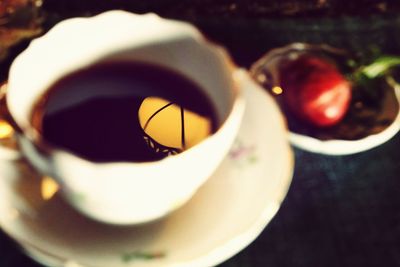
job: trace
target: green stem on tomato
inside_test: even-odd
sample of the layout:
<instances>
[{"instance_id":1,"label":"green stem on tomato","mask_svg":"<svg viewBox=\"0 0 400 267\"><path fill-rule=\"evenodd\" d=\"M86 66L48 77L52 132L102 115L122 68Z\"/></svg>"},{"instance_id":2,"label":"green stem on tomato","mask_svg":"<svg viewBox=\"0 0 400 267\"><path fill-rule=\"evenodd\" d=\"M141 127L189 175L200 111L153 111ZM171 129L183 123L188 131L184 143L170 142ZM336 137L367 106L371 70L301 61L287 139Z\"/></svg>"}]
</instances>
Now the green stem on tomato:
<instances>
[{"instance_id":1,"label":"green stem on tomato","mask_svg":"<svg viewBox=\"0 0 400 267\"><path fill-rule=\"evenodd\" d=\"M389 69L395 66L400 65L400 57L398 56L382 56L378 58L375 61L369 65L361 67L358 71L356 71L355 76L356 80L359 75L363 75L371 79L384 75Z\"/></svg>"}]
</instances>

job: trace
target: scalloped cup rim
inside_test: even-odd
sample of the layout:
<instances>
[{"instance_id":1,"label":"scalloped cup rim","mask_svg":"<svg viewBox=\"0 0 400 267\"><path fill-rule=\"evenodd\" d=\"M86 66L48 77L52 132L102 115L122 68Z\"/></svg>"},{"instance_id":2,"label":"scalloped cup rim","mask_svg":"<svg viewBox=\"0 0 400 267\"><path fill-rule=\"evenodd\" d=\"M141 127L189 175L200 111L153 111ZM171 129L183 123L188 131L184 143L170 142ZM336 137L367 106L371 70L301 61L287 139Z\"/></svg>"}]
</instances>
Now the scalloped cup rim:
<instances>
[{"instance_id":1,"label":"scalloped cup rim","mask_svg":"<svg viewBox=\"0 0 400 267\"><path fill-rule=\"evenodd\" d=\"M91 17L77 17L69 18L58 23L53 27L44 35L32 41L27 48L18 55L15 60L18 64L13 63L10 69L10 73L13 73L16 65L20 65L19 61L24 60L25 54L29 53L32 46L40 45L44 42L51 42L51 38L55 38L52 32L57 32L64 29L65 27L70 28L82 23L85 25L94 25L93 21L100 22L107 20L111 17L116 16L135 17L146 17L150 19L161 20L168 20L168 23L176 23L179 27L186 26L187 30L189 29L194 39L199 45L203 45L214 50L217 55L224 61L225 65L231 68L232 76L240 76L236 74L242 71L231 59L227 50L223 47L205 38L197 28L188 25L187 23L171 19L165 19L159 16L158 14L151 12L143 14L137 14L121 10L110 10ZM216 132L201 143L187 150L196 150L198 146L203 146L206 144L213 142L228 123L230 117L239 116L243 113L245 104L241 96L241 92L234 86L236 96L240 96L232 103L231 110L232 114L224 119L221 123ZM58 154L63 156L68 155L71 159L90 165L94 165L98 163L81 157L72 151L64 149L52 144L44 142L45 148L49 148L52 154ZM19 121L18 124L22 133L31 141L35 141L30 132L32 127L29 122L23 121ZM151 165L151 162L138 162L140 163L120 161L121 162L103 163L104 167L111 164L120 166L131 165L133 164L139 166ZM166 162L180 158L183 154L178 154L173 157L166 157L158 161ZM10 78L14 76L10 74Z\"/></svg>"}]
</instances>

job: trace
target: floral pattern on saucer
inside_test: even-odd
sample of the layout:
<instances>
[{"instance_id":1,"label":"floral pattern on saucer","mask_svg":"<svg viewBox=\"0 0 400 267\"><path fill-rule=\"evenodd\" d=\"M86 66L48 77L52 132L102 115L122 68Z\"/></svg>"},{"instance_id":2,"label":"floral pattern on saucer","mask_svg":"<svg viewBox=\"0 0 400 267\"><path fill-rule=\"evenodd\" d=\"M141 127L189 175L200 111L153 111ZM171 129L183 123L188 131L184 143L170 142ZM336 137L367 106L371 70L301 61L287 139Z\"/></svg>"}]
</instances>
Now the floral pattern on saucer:
<instances>
[{"instance_id":1,"label":"floral pattern on saucer","mask_svg":"<svg viewBox=\"0 0 400 267\"><path fill-rule=\"evenodd\" d=\"M257 148L256 144L248 143L243 140L239 138L237 138L230 152L229 153L229 158L235 163L237 167L244 167L250 164L255 164L258 160Z\"/></svg>"},{"instance_id":2,"label":"floral pattern on saucer","mask_svg":"<svg viewBox=\"0 0 400 267\"><path fill-rule=\"evenodd\" d=\"M126 253L122 254L121 259L122 261L127 263L138 260L151 260L163 258L167 255L166 254L165 252L148 252L136 251L134 252Z\"/></svg>"}]
</instances>

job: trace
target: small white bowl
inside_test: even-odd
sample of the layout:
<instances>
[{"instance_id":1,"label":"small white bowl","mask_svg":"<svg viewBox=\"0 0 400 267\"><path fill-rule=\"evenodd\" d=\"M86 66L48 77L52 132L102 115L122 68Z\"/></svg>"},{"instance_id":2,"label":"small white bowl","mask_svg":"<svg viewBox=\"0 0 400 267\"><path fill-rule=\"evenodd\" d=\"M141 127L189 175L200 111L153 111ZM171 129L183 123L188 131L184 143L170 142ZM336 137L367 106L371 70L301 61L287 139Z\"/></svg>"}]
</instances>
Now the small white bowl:
<instances>
[{"instance_id":1,"label":"small white bowl","mask_svg":"<svg viewBox=\"0 0 400 267\"><path fill-rule=\"evenodd\" d=\"M306 135L290 131L289 138L291 144L301 149L312 152L329 155L345 155L359 153L376 147L384 143L393 137L400 129L400 109L397 116L389 126L377 134L373 134L356 140L345 140L337 139L323 140ZM295 43L279 48L273 49L268 52L251 66L251 76L257 81L263 80L263 82L269 83L271 87L279 85L278 70L278 66L283 57L295 56L300 53L316 51L322 51L333 54L339 54L344 53L344 51L325 45L313 45L301 43ZM400 86L390 79L387 81L393 89L400 107ZM258 75L263 75L262 77Z\"/></svg>"}]
</instances>

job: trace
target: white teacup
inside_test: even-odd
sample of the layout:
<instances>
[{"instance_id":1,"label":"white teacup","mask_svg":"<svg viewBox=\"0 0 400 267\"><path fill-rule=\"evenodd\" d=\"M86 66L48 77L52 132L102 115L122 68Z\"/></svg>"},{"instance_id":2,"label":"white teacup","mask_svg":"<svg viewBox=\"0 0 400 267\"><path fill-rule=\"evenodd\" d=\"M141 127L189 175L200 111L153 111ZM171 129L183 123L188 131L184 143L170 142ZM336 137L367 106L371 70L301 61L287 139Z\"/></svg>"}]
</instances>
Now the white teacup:
<instances>
[{"instance_id":1,"label":"white teacup","mask_svg":"<svg viewBox=\"0 0 400 267\"><path fill-rule=\"evenodd\" d=\"M227 54L224 50L210 43L192 26L187 23L163 19L153 14L137 15L121 11L110 11L91 18L75 18L61 22L42 37L33 41L29 47L15 59L11 67L6 98L9 111L19 129L18 140L20 144L21 153L41 172L54 178L60 185L62 193L71 204L84 214L100 221L116 224L130 224L147 222L161 217L184 204L212 174L226 155L238 131L244 109L244 101L240 88L234 78L236 70ZM193 147L181 153L158 161L141 163L116 162L112 163L94 163L79 157L72 153L50 145L51 149L43 149L40 135L33 127L31 122L32 110L35 104L53 83L68 74L81 68L109 59L138 60L164 66L183 74L198 84L210 98L217 111L221 123L219 129L212 135ZM72 104L77 100L66 100L65 105Z\"/></svg>"}]
</instances>

